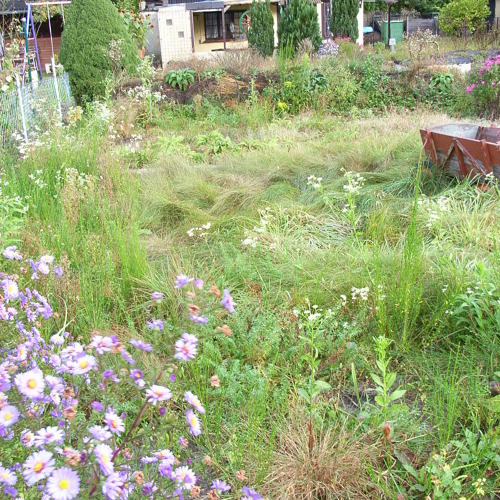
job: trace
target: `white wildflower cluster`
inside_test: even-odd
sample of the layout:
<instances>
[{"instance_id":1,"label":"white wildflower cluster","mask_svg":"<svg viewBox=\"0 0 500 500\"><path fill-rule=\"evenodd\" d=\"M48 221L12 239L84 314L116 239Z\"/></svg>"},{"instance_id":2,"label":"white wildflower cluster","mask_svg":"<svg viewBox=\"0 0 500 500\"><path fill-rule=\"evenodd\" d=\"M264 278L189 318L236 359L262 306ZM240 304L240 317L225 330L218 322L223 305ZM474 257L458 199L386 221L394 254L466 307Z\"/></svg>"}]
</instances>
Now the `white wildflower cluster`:
<instances>
[{"instance_id":1,"label":"white wildflower cluster","mask_svg":"<svg viewBox=\"0 0 500 500\"><path fill-rule=\"evenodd\" d=\"M322 187L322 177L317 177L313 175L310 175L307 180L308 180L307 185L309 185L313 187L314 189L318 189Z\"/></svg>"},{"instance_id":2,"label":"white wildflower cluster","mask_svg":"<svg viewBox=\"0 0 500 500\"><path fill-rule=\"evenodd\" d=\"M352 171L348 171L343 174L347 179L347 183L343 187L344 191L351 194L358 194L360 190L365 184L365 178L358 173L354 174Z\"/></svg>"},{"instance_id":3,"label":"white wildflower cluster","mask_svg":"<svg viewBox=\"0 0 500 500\"><path fill-rule=\"evenodd\" d=\"M43 170L40 169L35 171L35 173L32 173L28 175L29 179L31 179L37 187L41 189L46 188L47 184L43 179Z\"/></svg>"},{"instance_id":4,"label":"white wildflower cluster","mask_svg":"<svg viewBox=\"0 0 500 500\"><path fill-rule=\"evenodd\" d=\"M95 185L97 180L95 176L81 172L80 172L75 168L65 168L64 179L66 185L76 188L80 191L80 198L83 199L85 198L85 193L92 190Z\"/></svg>"},{"instance_id":5,"label":"white wildflower cluster","mask_svg":"<svg viewBox=\"0 0 500 500\"><path fill-rule=\"evenodd\" d=\"M450 199L445 196L441 196L435 200L424 196L418 199L418 205L424 208L426 211L427 218L426 227L430 229L438 223L441 219L443 213L449 212L450 208Z\"/></svg>"},{"instance_id":6,"label":"white wildflower cluster","mask_svg":"<svg viewBox=\"0 0 500 500\"><path fill-rule=\"evenodd\" d=\"M259 209L258 212L260 217L259 224L255 226L250 230L246 229L244 233L245 238L241 241L242 245L248 247L255 248L264 240L260 237L268 232L268 226L271 221L275 219L275 216L272 212L271 207L266 207L263 209ZM272 242L268 245L270 249L276 249L276 243Z\"/></svg>"},{"instance_id":7,"label":"white wildflower cluster","mask_svg":"<svg viewBox=\"0 0 500 500\"><path fill-rule=\"evenodd\" d=\"M292 312L298 318L299 322L299 328L302 329L309 323L316 323L322 320L330 318L334 313L331 309L324 310L315 304L305 309L294 308Z\"/></svg>"},{"instance_id":8,"label":"white wildflower cluster","mask_svg":"<svg viewBox=\"0 0 500 500\"><path fill-rule=\"evenodd\" d=\"M351 297L353 301L359 301L357 300L366 301L368 300L368 295L370 290L369 287L364 287L360 288L352 287L351 290Z\"/></svg>"},{"instance_id":9,"label":"white wildflower cluster","mask_svg":"<svg viewBox=\"0 0 500 500\"><path fill-rule=\"evenodd\" d=\"M258 241L257 237L246 236L246 238L242 240L241 241L241 242L243 246L247 246L252 248L256 248L258 243ZM245 236L247 233L247 231L245 231Z\"/></svg>"},{"instance_id":10,"label":"white wildflower cluster","mask_svg":"<svg viewBox=\"0 0 500 500\"><path fill-rule=\"evenodd\" d=\"M159 103L163 100L167 99L167 96L162 95L159 91L152 91L147 87L143 85L138 85L138 86L131 88L127 90L127 96L133 101L138 103L142 102L147 99L151 98L152 102Z\"/></svg>"},{"instance_id":11,"label":"white wildflower cluster","mask_svg":"<svg viewBox=\"0 0 500 500\"><path fill-rule=\"evenodd\" d=\"M188 230L187 233L190 238L204 238L207 234L208 236L208 231L211 227L211 222L207 222L207 223L199 227L194 227Z\"/></svg>"}]
</instances>

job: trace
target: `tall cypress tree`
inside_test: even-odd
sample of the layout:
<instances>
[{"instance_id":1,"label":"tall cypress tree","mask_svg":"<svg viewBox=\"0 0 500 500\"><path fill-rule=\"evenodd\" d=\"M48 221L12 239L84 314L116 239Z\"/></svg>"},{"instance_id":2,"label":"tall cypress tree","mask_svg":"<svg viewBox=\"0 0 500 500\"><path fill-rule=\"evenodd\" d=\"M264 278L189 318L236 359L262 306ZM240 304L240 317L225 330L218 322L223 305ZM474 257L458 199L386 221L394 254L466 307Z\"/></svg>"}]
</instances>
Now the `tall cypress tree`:
<instances>
[{"instance_id":1,"label":"tall cypress tree","mask_svg":"<svg viewBox=\"0 0 500 500\"><path fill-rule=\"evenodd\" d=\"M80 102L86 98L90 99L103 95L105 91L105 79L108 74L113 71L113 63L110 56L110 47L111 41L120 41L121 58L118 69L125 69L129 71L134 71L138 62L138 50L115 6L108 0L73 0L69 8L63 33L61 39L59 58L65 69L69 74L70 84L75 98Z\"/></svg>"},{"instance_id":2,"label":"tall cypress tree","mask_svg":"<svg viewBox=\"0 0 500 500\"><path fill-rule=\"evenodd\" d=\"M290 0L289 4L284 10L278 27L279 47L284 48L292 47L296 50L300 42L309 38L316 51L321 46L322 40L318 18L318 13L316 7L308 0Z\"/></svg>"},{"instance_id":3,"label":"tall cypress tree","mask_svg":"<svg viewBox=\"0 0 500 500\"><path fill-rule=\"evenodd\" d=\"M248 40L250 47L254 48L260 54L265 57L271 56L274 51L274 21L270 6L270 0L263 1L253 0L250 12L251 26L248 35Z\"/></svg>"},{"instance_id":4,"label":"tall cypress tree","mask_svg":"<svg viewBox=\"0 0 500 500\"><path fill-rule=\"evenodd\" d=\"M330 23L330 31L334 37L348 37L355 42L359 36L357 17L359 10L359 0L332 0L332 9Z\"/></svg>"}]
</instances>

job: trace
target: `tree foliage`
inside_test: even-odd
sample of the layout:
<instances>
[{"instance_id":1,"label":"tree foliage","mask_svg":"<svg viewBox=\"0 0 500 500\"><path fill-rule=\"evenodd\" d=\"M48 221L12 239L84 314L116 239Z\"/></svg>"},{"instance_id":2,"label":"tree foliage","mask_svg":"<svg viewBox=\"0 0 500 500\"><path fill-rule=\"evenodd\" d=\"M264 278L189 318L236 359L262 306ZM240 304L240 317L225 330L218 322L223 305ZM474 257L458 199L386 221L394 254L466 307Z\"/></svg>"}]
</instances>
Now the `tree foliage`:
<instances>
[{"instance_id":1,"label":"tree foliage","mask_svg":"<svg viewBox=\"0 0 500 500\"><path fill-rule=\"evenodd\" d=\"M284 10L278 28L279 47L287 49L290 47L296 50L300 42L309 38L316 51L319 48L322 42L316 6L307 0L290 0L289 4Z\"/></svg>"},{"instance_id":2,"label":"tree foliage","mask_svg":"<svg viewBox=\"0 0 500 500\"><path fill-rule=\"evenodd\" d=\"M465 36L471 34L480 29L484 26L486 19L490 14L489 4L487 0L453 0L440 9L440 26L447 35Z\"/></svg>"},{"instance_id":3,"label":"tree foliage","mask_svg":"<svg viewBox=\"0 0 500 500\"><path fill-rule=\"evenodd\" d=\"M255 49L260 54L265 57L271 56L274 51L274 21L270 6L270 0L265 1L253 0L250 12L251 22L251 26L248 33L248 38L249 46Z\"/></svg>"},{"instance_id":4,"label":"tree foliage","mask_svg":"<svg viewBox=\"0 0 500 500\"><path fill-rule=\"evenodd\" d=\"M115 6L108 0L73 0L68 10L65 26L61 40L61 48L59 54L59 59L69 74L71 87L75 98L80 101L104 95L105 89L105 79L110 73L125 70L133 72L137 66L138 58L137 47L132 40ZM114 55L112 53L112 42L117 42L115 46Z\"/></svg>"},{"instance_id":5,"label":"tree foliage","mask_svg":"<svg viewBox=\"0 0 500 500\"><path fill-rule=\"evenodd\" d=\"M359 0L336 0L332 2L332 9L330 23L330 31L334 37L349 37L352 41L356 41L358 37L358 24L357 17L359 10Z\"/></svg>"}]
</instances>

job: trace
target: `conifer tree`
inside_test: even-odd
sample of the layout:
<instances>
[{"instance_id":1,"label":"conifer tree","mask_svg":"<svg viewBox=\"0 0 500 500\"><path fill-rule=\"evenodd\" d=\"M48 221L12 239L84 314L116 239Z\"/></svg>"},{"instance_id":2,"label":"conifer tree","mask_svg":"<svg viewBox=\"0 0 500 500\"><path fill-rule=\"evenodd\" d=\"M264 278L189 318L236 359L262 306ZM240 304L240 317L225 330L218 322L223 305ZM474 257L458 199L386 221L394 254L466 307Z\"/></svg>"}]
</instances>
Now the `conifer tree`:
<instances>
[{"instance_id":1,"label":"conifer tree","mask_svg":"<svg viewBox=\"0 0 500 500\"><path fill-rule=\"evenodd\" d=\"M105 79L111 72L123 69L134 72L138 62L138 50L115 6L108 0L73 0L68 10L64 30L62 34L59 59L68 73L73 94L78 102L104 95L105 89ZM111 41L118 42L117 46L119 51L118 64L111 57Z\"/></svg>"},{"instance_id":2,"label":"conifer tree","mask_svg":"<svg viewBox=\"0 0 500 500\"><path fill-rule=\"evenodd\" d=\"M286 49L290 47L296 50L300 42L309 38L316 51L321 46L322 40L318 18L318 13L316 7L308 0L290 0L281 17L278 29L279 47Z\"/></svg>"},{"instance_id":3,"label":"conifer tree","mask_svg":"<svg viewBox=\"0 0 500 500\"><path fill-rule=\"evenodd\" d=\"M261 1L257 0L253 0L250 12L251 26L248 33L248 38L249 46L255 49L260 54L265 57L271 56L274 51L274 21L270 6L270 0Z\"/></svg>"},{"instance_id":4,"label":"conifer tree","mask_svg":"<svg viewBox=\"0 0 500 500\"><path fill-rule=\"evenodd\" d=\"M354 43L357 39L359 34L357 17L359 10L359 0L332 0L332 9L330 23L330 30L334 38L335 37L349 37Z\"/></svg>"}]
</instances>

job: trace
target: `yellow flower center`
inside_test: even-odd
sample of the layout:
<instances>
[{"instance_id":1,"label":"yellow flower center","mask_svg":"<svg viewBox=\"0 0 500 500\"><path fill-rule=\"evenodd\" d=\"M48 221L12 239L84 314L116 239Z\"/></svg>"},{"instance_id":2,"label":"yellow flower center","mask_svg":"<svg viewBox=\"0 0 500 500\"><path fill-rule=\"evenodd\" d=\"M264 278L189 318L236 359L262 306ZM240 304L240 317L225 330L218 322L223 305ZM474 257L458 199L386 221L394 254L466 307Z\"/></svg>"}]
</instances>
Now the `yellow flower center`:
<instances>
[{"instance_id":1,"label":"yellow flower center","mask_svg":"<svg viewBox=\"0 0 500 500\"><path fill-rule=\"evenodd\" d=\"M9 420L13 417L12 416L10 412L6 412L8 413L5 413L4 418L4 420L8 421Z\"/></svg>"},{"instance_id":2,"label":"yellow flower center","mask_svg":"<svg viewBox=\"0 0 500 500\"><path fill-rule=\"evenodd\" d=\"M33 470L37 473L41 472L44 468L44 463L42 462L38 462L36 463L35 464Z\"/></svg>"},{"instance_id":3,"label":"yellow flower center","mask_svg":"<svg viewBox=\"0 0 500 500\"><path fill-rule=\"evenodd\" d=\"M87 367L88 365L88 361L86 360L84 360L80 362L79 366L83 369Z\"/></svg>"},{"instance_id":4,"label":"yellow flower center","mask_svg":"<svg viewBox=\"0 0 500 500\"><path fill-rule=\"evenodd\" d=\"M118 426L118 425L117 421L113 420L111 421L111 425L115 430Z\"/></svg>"},{"instance_id":5,"label":"yellow flower center","mask_svg":"<svg viewBox=\"0 0 500 500\"><path fill-rule=\"evenodd\" d=\"M36 386L36 381L34 379L30 379L27 384L29 388L34 389Z\"/></svg>"},{"instance_id":6,"label":"yellow flower center","mask_svg":"<svg viewBox=\"0 0 500 500\"><path fill-rule=\"evenodd\" d=\"M5 472L2 473L2 478L6 479L8 478L8 474Z\"/></svg>"},{"instance_id":7,"label":"yellow flower center","mask_svg":"<svg viewBox=\"0 0 500 500\"><path fill-rule=\"evenodd\" d=\"M192 426L196 426L196 421L193 415L190 419L190 422Z\"/></svg>"},{"instance_id":8,"label":"yellow flower center","mask_svg":"<svg viewBox=\"0 0 500 500\"><path fill-rule=\"evenodd\" d=\"M64 490L68 489L70 484L68 480L66 479L62 479L59 483L59 488L63 490Z\"/></svg>"},{"instance_id":9,"label":"yellow flower center","mask_svg":"<svg viewBox=\"0 0 500 500\"><path fill-rule=\"evenodd\" d=\"M108 459L106 455L102 455L102 461L104 464L108 463Z\"/></svg>"}]
</instances>

